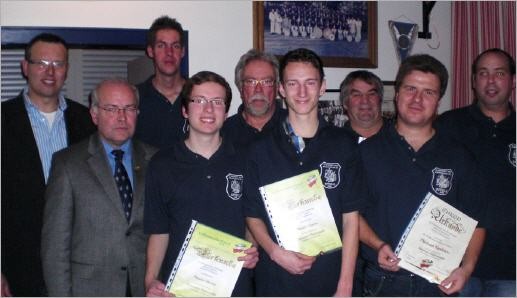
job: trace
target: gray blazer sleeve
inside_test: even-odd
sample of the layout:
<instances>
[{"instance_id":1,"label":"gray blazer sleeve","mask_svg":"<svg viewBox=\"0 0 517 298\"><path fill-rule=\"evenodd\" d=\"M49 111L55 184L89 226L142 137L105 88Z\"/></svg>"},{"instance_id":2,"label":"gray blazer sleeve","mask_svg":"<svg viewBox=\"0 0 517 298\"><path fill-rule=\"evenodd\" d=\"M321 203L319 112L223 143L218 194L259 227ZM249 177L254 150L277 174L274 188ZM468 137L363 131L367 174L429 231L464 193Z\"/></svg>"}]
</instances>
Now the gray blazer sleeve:
<instances>
[{"instance_id":1,"label":"gray blazer sleeve","mask_svg":"<svg viewBox=\"0 0 517 298\"><path fill-rule=\"evenodd\" d=\"M44 210L42 236L42 246L41 250L44 278L47 288L49 296L72 296L71 270L70 266L71 252L71 240L73 217L73 194L70 179L67 173L64 159L59 154L55 154L52 162L51 169L45 196L46 203Z\"/></svg>"}]
</instances>

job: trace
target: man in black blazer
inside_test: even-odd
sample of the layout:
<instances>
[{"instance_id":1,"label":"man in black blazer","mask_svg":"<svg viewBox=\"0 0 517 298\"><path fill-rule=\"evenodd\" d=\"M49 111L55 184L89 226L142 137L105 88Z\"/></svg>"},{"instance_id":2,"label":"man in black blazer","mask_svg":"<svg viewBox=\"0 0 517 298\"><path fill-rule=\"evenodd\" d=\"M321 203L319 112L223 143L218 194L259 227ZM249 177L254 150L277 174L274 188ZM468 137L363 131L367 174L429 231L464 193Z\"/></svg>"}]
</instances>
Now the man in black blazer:
<instances>
[{"instance_id":1,"label":"man in black blazer","mask_svg":"<svg viewBox=\"0 0 517 298\"><path fill-rule=\"evenodd\" d=\"M44 203L44 193L48 176L52 154L56 151L79 141L92 133L95 129L86 107L63 97L61 90L66 79L68 64L68 52L66 42L57 35L43 33L33 38L26 47L24 59L21 63L23 73L27 80L27 86L17 97L1 103L1 202L2 211L1 246L2 296L46 296L40 256L42 218Z\"/></svg>"}]
</instances>

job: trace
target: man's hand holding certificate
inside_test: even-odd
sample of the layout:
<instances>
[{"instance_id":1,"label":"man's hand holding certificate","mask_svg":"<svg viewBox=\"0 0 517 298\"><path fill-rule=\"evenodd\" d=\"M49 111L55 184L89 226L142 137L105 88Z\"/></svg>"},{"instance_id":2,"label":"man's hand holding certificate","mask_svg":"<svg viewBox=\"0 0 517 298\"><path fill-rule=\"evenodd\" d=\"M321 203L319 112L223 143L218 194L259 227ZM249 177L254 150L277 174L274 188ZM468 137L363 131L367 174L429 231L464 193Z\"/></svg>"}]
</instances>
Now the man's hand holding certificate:
<instances>
[{"instance_id":1,"label":"man's hand holding certificate","mask_svg":"<svg viewBox=\"0 0 517 298\"><path fill-rule=\"evenodd\" d=\"M342 244L318 170L314 170L261 187L260 191L279 245L287 250L301 253L308 256L314 256L341 248Z\"/></svg>"},{"instance_id":2,"label":"man's hand holding certificate","mask_svg":"<svg viewBox=\"0 0 517 298\"><path fill-rule=\"evenodd\" d=\"M458 268L478 222L463 213L432 194L428 193L419 207L403 235L395 251L400 259L398 266L416 274L426 279L430 282L439 284Z\"/></svg>"}]
</instances>

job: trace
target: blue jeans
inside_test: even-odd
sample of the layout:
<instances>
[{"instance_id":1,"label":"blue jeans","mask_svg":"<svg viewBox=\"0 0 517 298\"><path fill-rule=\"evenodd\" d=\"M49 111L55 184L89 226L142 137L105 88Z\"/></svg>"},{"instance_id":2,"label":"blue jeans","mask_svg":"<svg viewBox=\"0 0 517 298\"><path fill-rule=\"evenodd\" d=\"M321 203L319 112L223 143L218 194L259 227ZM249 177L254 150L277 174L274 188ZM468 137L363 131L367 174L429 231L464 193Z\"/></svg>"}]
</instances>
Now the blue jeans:
<instances>
[{"instance_id":1,"label":"blue jeans","mask_svg":"<svg viewBox=\"0 0 517 298\"><path fill-rule=\"evenodd\" d=\"M403 270L406 274L399 272L390 272L383 270L376 266L369 264L365 267L364 282L364 296L375 296L384 297L388 296L395 297L440 297L446 295L439 289L437 284L433 284L422 278Z\"/></svg>"},{"instance_id":2,"label":"blue jeans","mask_svg":"<svg viewBox=\"0 0 517 298\"><path fill-rule=\"evenodd\" d=\"M475 277L471 277L460 294L461 297L515 297L516 293L516 280L490 280L482 279Z\"/></svg>"}]
</instances>

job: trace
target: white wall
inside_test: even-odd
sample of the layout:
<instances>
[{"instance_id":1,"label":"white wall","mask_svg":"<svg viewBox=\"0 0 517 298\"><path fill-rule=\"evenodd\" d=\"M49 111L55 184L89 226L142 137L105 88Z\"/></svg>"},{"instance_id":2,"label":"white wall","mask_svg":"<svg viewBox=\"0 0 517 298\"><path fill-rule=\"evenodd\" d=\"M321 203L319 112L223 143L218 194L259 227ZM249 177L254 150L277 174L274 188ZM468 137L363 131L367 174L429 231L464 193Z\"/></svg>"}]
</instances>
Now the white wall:
<instances>
[{"instance_id":1,"label":"white wall","mask_svg":"<svg viewBox=\"0 0 517 298\"><path fill-rule=\"evenodd\" d=\"M189 33L189 70L191 74L201 70L212 70L224 76L233 85L233 71L238 58L253 46L252 1L16 1L0 0L0 26L36 26L136 28L147 29L156 17L166 14L177 19ZM422 1L381 1L378 5L378 41L379 47L378 68L371 70L384 80L394 80L398 66L395 50L388 28L388 20L395 20L418 23L422 29ZM437 1L431 15L431 28L434 37L430 41L417 38L412 53L428 53L437 58L451 70L451 2ZM338 68L325 68L328 88L338 88L341 81L352 69ZM451 105L449 88L441 103L440 111L448 110ZM240 101L237 89L233 86L234 100L229 114L234 114ZM428 41L434 47L440 42L439 49L432 49L427 45ZM433 26L437 29L439 39L437 38Z\"/></svg>"}]
</instances>

